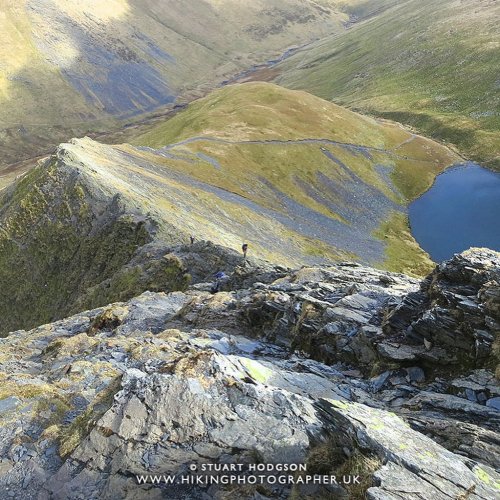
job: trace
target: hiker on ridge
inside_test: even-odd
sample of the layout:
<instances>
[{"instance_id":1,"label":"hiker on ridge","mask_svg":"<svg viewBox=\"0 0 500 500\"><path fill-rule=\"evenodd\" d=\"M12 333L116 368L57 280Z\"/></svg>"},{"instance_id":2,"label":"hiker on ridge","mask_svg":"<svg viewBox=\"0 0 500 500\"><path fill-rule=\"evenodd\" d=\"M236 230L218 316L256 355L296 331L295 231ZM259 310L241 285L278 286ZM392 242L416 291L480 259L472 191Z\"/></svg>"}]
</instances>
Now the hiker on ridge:
<instances>
[{"instance_id":1,"label":"hiker on ridge","mask_svg":"<svg viewBox=\"0 0 500 500\"><path fill-rule=\"evenodd\" d=\"M247 245L246 243L242 245L242 250L244 259L246 259L247 258L248 244Z\"/></svg>"}]
</instances>

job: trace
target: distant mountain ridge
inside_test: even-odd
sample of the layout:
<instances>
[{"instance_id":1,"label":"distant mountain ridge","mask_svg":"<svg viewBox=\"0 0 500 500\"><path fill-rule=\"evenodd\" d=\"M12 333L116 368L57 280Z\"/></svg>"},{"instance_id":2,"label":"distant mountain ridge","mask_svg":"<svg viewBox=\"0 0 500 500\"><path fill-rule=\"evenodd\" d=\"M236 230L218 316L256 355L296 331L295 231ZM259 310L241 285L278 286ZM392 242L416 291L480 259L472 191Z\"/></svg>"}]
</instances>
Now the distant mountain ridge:
<instances>
[{"instance_id":1,"label":"distant mountain ridge","mask_svg":"<svg viewBox=\"0 0 500 500\"><path fill-rule=\"evenodd\" d=\"M297 46L337 30L347 16L334 8L336 2L328 0L260 0L249 2L230 0L191 0L184 2L169 0L158 2L150 0L83 0L75 3L62 0L0 0L0 167L48 151L58 143L89 132L104 132L118 128L122 122L173 103L178 96L189 97L201 95L228 76L277 54L292 46Z\"/></svg>"},{"instance_id":2,"label":"distant mountain ridge","mask_svg":"<svg viewBox=\"0 0 500 500\"><path fill-rule=\"evenodd\" d=\"M500 59L500 3L494 0L443 0L438 2L431 0L372 0L346 3L345 10L351 13L353 21L347 30L335 33L308 46L274 68L277 83L290 88L304 90L360 112L395 120L414 127L426 136L455 145L466 156L500 169L500 95L498 63Z\"/></svg>"}]
</instances>

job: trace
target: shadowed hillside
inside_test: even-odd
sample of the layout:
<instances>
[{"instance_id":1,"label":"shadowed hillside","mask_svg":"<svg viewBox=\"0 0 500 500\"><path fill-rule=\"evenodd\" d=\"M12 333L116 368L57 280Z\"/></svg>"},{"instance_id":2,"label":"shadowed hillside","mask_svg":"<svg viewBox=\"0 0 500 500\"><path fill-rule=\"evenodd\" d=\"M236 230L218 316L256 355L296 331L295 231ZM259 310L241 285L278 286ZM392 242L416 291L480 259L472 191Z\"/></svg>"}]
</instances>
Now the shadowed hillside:
<instances>
[{"instance_id":1,"label":"shadowed hillside","mask_svg":"<svg viewBox=\"0 0 500 500\"><path fill-rule=\"evenodd\" d=\"M283 0L244 2L232 0L192 0L188 2L140 0L84 0L77 2L61 0L0 0L0 167L50 150L58 143L88 132L101 133L118 128L123 120L132 121L145 113L172 105L178 97L187 98L204 93L226 77L259 62L276 57L290 47L296 47L337 30L345 16L332 9L333 1Z\"/></svg>"}]
</instances>

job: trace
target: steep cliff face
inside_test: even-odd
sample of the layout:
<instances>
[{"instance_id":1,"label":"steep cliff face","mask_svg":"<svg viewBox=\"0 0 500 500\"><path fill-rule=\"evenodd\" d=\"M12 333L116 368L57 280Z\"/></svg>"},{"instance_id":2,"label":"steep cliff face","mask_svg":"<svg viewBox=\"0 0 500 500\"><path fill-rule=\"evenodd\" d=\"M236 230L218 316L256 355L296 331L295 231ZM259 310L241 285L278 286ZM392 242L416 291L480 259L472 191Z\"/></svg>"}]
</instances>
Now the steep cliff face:
<instances>
[{"instance_id":1,"label":"steep cliff face","mask_svg":"<svg viewBox=\"0 0 500 500\"><path fill-rule=\"evenodd\" d=\"M476 249L453 258L423 281L351 264L286 271L270 268L237 267L221 293L208 294L209 282L170 294L148 292L129 301L89 311L27 332L15 332L0 341L0 485L8 497L47 499L110 498L290 498L366 498L373 499L464 498L488 500L497 496L500 478L494 469L500 465L497 429L500 422L500 386L493 372L498 361L500 253ZM285 480L273 483L272 474L264 472L255 484L167 484L164 475L203 476L201 464L242 464L241 481L249 475L250 464L307 464L307 474L336 475L340 484L299 484L298 475L278 472ZM341 476L360 475L360 484L341 484ZM415 335L423 322L429 327L423 338Z\"/></svg>"},{"instance_id":2,"label":"steep cliff face","mask_svg":"<svg viewBox=\"0 0 500 500\"><path fill-rule=\"evenodd\" d=\"M229 272L242 262L241 245L251 236L251 259L245 262L250 267L259 261L258 255L283 264L298 263L302 257L307 262L326 259L306 254L312 243L309 237L293 231L257 205L246 206L244 199L187 177L178 177L173 169L155 161L156 157L128 147L108 147L86 139L61 146L56 154L2 193L0 200L0 281L0 329L2 333L21 328L29 328L86 309L129 298L144 291L182 290L190 283L210 279L218 270ZM331 249L332 260L343 254ZM195 244L189 245L191 235L195 235Z\"/></svg>"},{"instance_id":3,"label":"steep cliff face","mask_svg":"<svg viewBox=\"0 0 500 500\"><path fill-rule=\"evenodd\" d=\"M34 326L85 308L132 296L145 288L182 288L187 281L178 260L168 258L130 263L138 250L153 240L155 232L154 222L139 211L128 206L121 195L110 191L89 178L89 173L77 168L61 153L30 173L2 195L0 215L1 220L0 247L0 331L5 332L17 328ZM147 273L141 266L148 264Z\"/></svg>"}]
</instances>

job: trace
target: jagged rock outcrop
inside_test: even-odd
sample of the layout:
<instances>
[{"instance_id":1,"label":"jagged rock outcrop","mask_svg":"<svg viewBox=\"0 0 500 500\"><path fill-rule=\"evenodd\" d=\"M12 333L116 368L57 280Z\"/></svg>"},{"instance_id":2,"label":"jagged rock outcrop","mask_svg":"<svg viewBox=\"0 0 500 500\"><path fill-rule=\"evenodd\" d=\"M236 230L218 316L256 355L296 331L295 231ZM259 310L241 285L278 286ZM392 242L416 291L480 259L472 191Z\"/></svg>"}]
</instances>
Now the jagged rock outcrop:
<instances>
[{"instance_id":1,"label":"jagged rock outcrop","mask_svg":"<svg viewBox=\"0 0 500 500\"><path fill-rule=\"evenodd\" d=\"M263 269L252 278L248 269L237 269L221 293L209 294L210 283L171 294L147 292L134 299L86 312L27 332L17 331L0 341L0 498L52 499L143 498L288 498L292 492L298 498L359 498L382 499L455 498L488 499L498 496L500 478L495 471L500 463L498 427L500 386L493 372L494 348L463 367L445 364L456 355L447 343L427 345L395 327L398 313L408 312L416 294L424 294L411 318L419 318L434 306L434 297L462 296L479 306L467 308L466 324L481 325L489 335L497 335L490 320L498 288L492 284L500 268L498 253L474 249L441 266L422 284L411 278L349 264L294 271ZM281 485L268 479L275 473L266 472L258 485L184 484L140 483L149 474L191 476L202 473L202 464L244 464L242 475L249 476L249 464L266 463L307 464L307 474L337 475L339 484L301 484L295 472ZM435 331L444 332L450 321L439 318L460 318L462 301L450 300L441 306L448 314L436 316ZM362 485L341 484L345 474L360 474ZM468 329L457 329L461 339L468 339Z\"/></svg>"},{"instance_id":2,"label":"jagged rock outcrop","mask_svg":"<svg viewBox=\"0 0 500 500\"><path fill-rule=\"evenodd\" d=\"M420 344L425 340L426 345L441 349L445 349L450 362L459 365L462 370L465 365L474 366L494 366L498 361L492 354L492 347L500 331L500 258L497 252L486 250L474 250L457 255L452 259L440 265L436 269L422 284L420 291L410 295L390 313L385 325L386 331L403 331L408 340Z\"/></svg>"}]
</instances>

